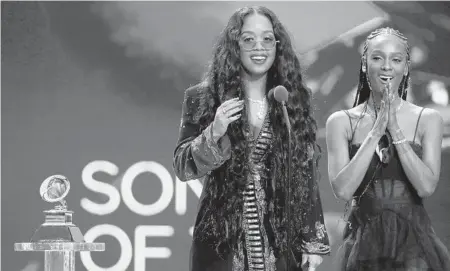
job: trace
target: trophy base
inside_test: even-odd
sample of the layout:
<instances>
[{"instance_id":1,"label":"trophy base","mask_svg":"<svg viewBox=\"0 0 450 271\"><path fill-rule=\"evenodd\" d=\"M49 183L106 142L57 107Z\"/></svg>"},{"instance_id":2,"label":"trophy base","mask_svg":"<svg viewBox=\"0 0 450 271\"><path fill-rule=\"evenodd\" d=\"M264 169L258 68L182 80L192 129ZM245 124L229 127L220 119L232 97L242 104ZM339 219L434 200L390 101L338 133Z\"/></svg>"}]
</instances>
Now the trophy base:
<instances>
[{"instance_id":1,"label":"trophy base","mask_svg":"<svg viewBox=\"0 0 450 271\"><path fill-rule=\"evenodd\" d=\"M72 216L73 212L63 209L51 209L43 212L46 214L45 221L35 232L32 237L31 242L35 243L40 242L84 242L84 237L79 228L75 226L72 222Z\"/></svg>"},{"instance_id":2,"label":"trophy base","mask_svg":"<svg viewBox=\"0 0 450 271\"><path fill-rule=\"evenodd\" d=\"M75 252L88 251L105 251L105 243L89 243L85 242L84 237L79 228L74 225L72 221L73 212L67 209L67 205L64 199L67 195L70 188L70 184L66 177L61 175L54 175L47 178L41 185L40 190L40 194L43 199L50 203L60 202L54 209L44 211L45 215L45 222L37 229L28 243L14 243L14 251L45 251L45 271L75 271Z\"/></svg>"},{"instance_id":3,"label":"trophy base","mask_svg":"<svg viewBox=\"0 0 450 271\"><path fill-rule=\"evenodd\" d=\"M14 248L15 251L74 251L78 252L85 251L105 251L105 243L91 243L83 242L79 243L73 242L58 242L52 241L50 242L26 243L15 243Z\"/></svg>"},{"instance_id":4,"label":"trophy base","mask_svg":"<svg viewBox=\"0 0 450 271\"><path fill-rule=\"evenodd\" d=\"M15 251L45 251L45 271L75 271L75 252L88 251L105 251L105 243L88 243L84 242L80 243L68 242L60 242L50 241L52 242L28 243L15 243Z\"/></svg>"},{"instance_id":5,"label":"trophy base","mask_svg":"<svg viewBox=\"0 0 450 271\"><path fill-rule=\"evenodd\" d=\"M74 251L45 251L45 271L75 271L75 255Z\"/></svg>"},{"instance_id":6,"label":"trophy base","mask_svg":"<svg viewBox=\"0 0 450 271\"><path fill-rule=\"evenodd\" d=\"M79 228L74 225L47 225L43 224L37 229L32 238L30 242L36 243L39 242L84 242L84 237L81 232Z\"/></svg>"}]
</instances>

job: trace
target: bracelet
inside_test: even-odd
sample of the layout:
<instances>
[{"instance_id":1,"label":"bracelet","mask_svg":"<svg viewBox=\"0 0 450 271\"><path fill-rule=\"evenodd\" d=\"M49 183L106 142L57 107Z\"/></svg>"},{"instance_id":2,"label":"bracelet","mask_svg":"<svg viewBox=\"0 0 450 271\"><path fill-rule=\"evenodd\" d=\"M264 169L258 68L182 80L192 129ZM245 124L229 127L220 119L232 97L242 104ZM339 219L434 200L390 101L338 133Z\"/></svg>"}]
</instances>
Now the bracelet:
<instances>
[{"instance_id":1,"label":"bracelet","mask_svg":"<svg viewBox=\"0 0 450 271\"><path fill-rule=\"evenodd\" d=\"M405 143L407 141L406 138L404 138L403 139L396 141L394 141L391 143L395 145Z\"/></svg>"}]
</instances>

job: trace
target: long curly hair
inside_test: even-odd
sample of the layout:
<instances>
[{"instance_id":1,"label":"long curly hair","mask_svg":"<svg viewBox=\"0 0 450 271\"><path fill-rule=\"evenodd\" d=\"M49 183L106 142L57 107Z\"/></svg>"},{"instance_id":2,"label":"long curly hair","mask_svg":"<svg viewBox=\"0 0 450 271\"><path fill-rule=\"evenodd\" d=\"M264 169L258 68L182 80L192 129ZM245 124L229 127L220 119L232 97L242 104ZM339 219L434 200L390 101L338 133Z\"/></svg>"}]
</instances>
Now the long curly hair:
<instances>
[{"instance_id":1,"label":"long curly hair","mask_svg":"<svg viewBox=\"0 0 450 271\"><path fill-rule=\"evenodd\" d=\"M312 115L311 102L312 96L311 92L303 83L300 64L292 45L289 35L275 14L270 10L261 6L253 6L239 9L232 15L214 47L212 60L202 82L205 90L198 102L198 109L195 119L204 128L213 121L216 110L220 104L229 99L235 97L244 98L243 85L241 75L242 67L240 57L239 37L246 16L257 13L267 17L272 24L275 37L278 42L276 46L276 56L274 62L267 75L266 92L278 85L283 85L289 91L289 99L286 105L292 129L292 198L296 205L307 196L310 185L311 173L306 167L311 167L311 163L314 153L321 153L315 151L317 125ZM218 221L219 233L214 234L228 233L224 239L233 240L242 237L241 221L242 217L242 197L236 196L244 187L248 171L247 142L244 131L249 123L244 113L242 118L229 125L227 132L231 142L231 158L218 171L220 182L211 183L205 190L210 197L206 197L206 204L217 212L213 214ZM273 131L274 144L266 160L266 165L269 180L266 186L266 198L269 202L270 222L274 231L276 246L281 249L285 248L286 237L284 229L286 217L281 214L285 205L284 186L286 179L286 165L288 149L288 135L281 107L269 98L269 118ZM315 155L316 165L320 156ZM222 245L228 240L224 240L218 245ZM298 217L294 210L293 215Z\"/></svg>"}]
</instances>

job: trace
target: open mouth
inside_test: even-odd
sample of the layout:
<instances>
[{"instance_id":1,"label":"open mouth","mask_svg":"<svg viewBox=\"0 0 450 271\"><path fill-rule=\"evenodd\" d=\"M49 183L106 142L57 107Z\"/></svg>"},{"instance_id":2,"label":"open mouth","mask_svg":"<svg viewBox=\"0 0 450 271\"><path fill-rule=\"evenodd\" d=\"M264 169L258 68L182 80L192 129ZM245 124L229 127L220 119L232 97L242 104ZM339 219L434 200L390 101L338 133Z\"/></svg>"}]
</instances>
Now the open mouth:
<instances>
[{"instance_id":1,"label":"open mouth","mask_svg":"<svg viewBox=\"0 0 450 271\"><path fill-rule=\"evenodd\" d=\"M267 56L259 55L253 55L255 56L251 56L251 60L258 63L263 62L267 59Z\"/></svg>"},{"instance_id":2,"label":"open mouth","mask_svg":"<svg viewBox=\"0 0 450 271\"><path fill-rule=\"evenodd\" d=\"M380 78L382 82L387 83L389 83L393 78L393 76L380 75L379 78Z\"/></svg>"}]
</instances>

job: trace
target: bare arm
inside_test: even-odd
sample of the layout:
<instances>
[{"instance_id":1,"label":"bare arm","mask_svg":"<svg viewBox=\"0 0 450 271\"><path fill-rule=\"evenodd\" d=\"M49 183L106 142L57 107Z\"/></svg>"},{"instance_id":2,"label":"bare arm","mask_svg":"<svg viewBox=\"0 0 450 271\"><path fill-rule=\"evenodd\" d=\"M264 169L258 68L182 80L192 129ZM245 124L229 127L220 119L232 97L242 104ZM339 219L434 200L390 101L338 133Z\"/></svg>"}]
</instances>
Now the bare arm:
<instances>
[{"instance_id":1,"label":"bare arm","mask_svg":"<svg viewBox=\"0 0 450 271\"><path fill-rule=\"evenodd\" d=\"M439 113L435 110L429 109L424 109L422 117L424 121L420 121L424 126L424 135L421 143L422 147L422 159L413 151L411 146L407 143L395 144L396 148L399 155L400 161L407 177L411 182L420 197L427 197L433 194L439 180L441 163L441 148L443 132L443 120ZM405 138L401 130L397 128L392 135L394 142Z\"/></svg>"},{"instance_id":2,"label":"bare arm","mask_svg":"<svg viewBox=\"0 0 450 271\"><path fill-rule=\"evenodd\" d=\"M374 133L370 132L353 158L350 161L349 154L349 148L347 132L350 128L349 118L343 111L339 111L332 114L328 119L326 125L326 138L328 158L328 173L330 182L335 196L346 201L350 201L365 175L381 136Z\"/></svg>"}]
</instances>

